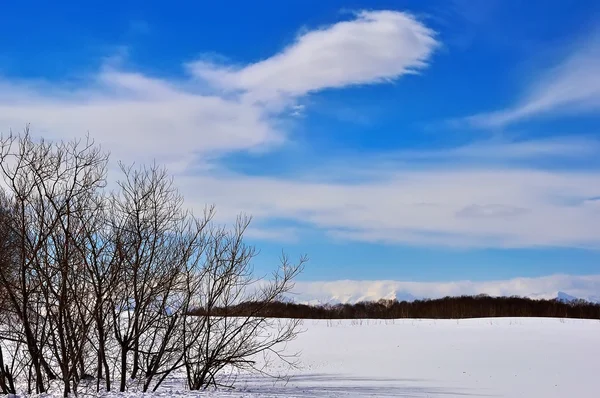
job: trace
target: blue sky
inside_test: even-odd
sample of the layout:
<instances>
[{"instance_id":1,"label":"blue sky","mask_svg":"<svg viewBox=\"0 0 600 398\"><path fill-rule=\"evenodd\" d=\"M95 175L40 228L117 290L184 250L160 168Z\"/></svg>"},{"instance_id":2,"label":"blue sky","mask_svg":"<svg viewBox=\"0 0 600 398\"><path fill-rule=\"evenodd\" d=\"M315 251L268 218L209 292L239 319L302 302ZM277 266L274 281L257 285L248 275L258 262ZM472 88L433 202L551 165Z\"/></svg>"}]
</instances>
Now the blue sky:
<instances>
[{"instance_id":1,"label":"blue sky","mask_svg":"<svg viewBox=\"0 0 600 398\"><path fill-rule=\"evenodd\" d=\"M143 163L155 159L170 168L190 207L199 209L209 202L217 205L218 221L231 222L239 211L255 216L248 238L263 251L255 266L260 273L270 269L282 249L294 257L306 252L311 259L301 280L350 280L479 281L555 275L600 275L600 19L600 4L596 1L290 1L227 1L211 2L105 1L93 7L74 1L52 3L37 1L4 2L0 21L0 131L19 130L29 122L35 135L65 140L88 132L118 160Z\"/></svg>"}]
</instances>

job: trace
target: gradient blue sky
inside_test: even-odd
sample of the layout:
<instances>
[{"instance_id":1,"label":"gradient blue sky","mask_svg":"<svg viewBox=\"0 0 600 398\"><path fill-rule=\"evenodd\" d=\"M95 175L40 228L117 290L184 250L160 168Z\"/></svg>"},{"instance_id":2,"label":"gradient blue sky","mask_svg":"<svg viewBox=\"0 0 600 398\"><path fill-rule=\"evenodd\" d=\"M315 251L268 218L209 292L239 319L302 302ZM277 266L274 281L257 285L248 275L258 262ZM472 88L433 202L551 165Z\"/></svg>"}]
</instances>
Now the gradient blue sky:
<instances>
[{"instance_id":1,"label":"gradient blue sky","mask_svg":"<svg viewBox=\"0 0 600 398\"><path fill-rule=\"evenodd\" d=\"M200 208L207 203L216 203L219 221L231 222L240 210L255 216L249 239L263 251L255 266L261 272L271 268L282 248L293 257L306 252L311 259L301 280L372 279L431 281L511 279L555 274L588 275L600 273L600 1L261 1L167 2L151 1L52 2L24 1L3 2L0 14L0 131L20 130L29 122L34 134L58 140L89 134L112 153L113 160L147 162L154 159L169 166L190 207Z\"/></svg>"}]
</instances>

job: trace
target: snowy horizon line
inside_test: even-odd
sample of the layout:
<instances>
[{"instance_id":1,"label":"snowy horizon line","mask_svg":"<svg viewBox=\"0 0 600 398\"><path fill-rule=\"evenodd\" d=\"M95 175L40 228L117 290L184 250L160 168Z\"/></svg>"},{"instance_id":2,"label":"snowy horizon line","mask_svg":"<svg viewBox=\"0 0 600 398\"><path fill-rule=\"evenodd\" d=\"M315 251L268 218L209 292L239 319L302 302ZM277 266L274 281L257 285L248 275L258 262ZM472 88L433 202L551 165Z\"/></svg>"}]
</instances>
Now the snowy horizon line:
<instances>
[{"instance_id":1,"label":"snowy horizon line","mask_svg":"<svg viewBox=\"0 0 600 398\"><path fill-rule=\"evenodd\" d=\"M352 280L348 279L327 281L297 281L294 290L286 297L298 303L315 304L354 303L362 301L377 301L383 299L393 299L409 301L420 299L433 299L447 297L485 295L496 297L505 297L516 296L537 299L559 299L568 301L580 299L600 304L600 275L577 275L556 274L540 277L521 277L502 280L480 281L463 280L459 281L424 282L393 280Z\"/></svg>"}]
</instances>

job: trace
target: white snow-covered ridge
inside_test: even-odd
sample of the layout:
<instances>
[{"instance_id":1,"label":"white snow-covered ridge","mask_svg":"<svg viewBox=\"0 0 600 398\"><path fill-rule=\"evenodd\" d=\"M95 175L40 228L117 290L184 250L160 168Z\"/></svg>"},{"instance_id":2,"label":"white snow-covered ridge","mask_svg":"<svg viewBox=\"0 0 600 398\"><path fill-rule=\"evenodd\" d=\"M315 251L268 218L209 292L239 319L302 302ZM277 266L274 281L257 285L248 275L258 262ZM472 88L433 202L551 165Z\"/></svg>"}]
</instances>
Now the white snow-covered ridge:
<instances>
[{"instance_id":1,"label":"white snow-covered ridge","mask_svg":"<svg viewBox=\"0 0 600 398\"><path fill-rule=\"evenodd\" d=\"M298 303L319 304L354 303L361 301L377 301L381 299L393 299L411 301L417 299L432 299L453 296L486 294L492 296L517 296L535 299L559 299L565 301L580 299L600 304L600 275L579 276L567 275L554 275L538 278L517 278L508 280L488 281L423 282L384 280L347 280L325 281L303 281L297 282L293 293L287 297Z\"/></svg>"}]
</instances>

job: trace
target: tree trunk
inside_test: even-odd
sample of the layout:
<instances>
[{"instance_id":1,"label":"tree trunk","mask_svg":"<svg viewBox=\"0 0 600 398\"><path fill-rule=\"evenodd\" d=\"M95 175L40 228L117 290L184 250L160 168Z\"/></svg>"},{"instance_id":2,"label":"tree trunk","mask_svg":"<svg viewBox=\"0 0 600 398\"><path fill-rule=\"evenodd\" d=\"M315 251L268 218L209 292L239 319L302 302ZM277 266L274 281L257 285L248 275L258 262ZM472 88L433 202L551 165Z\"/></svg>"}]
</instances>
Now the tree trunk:
<instances>
[{"instance_id":1,"label":"tree trunk","mask_svg":"<svg viewBox=\"0 0 600 398\"><path fill-rule=\"evenodd\" d=\"M122 343L121 348L121 369L120 388L120 392L125 392L126 387L127 373L127 360L128 348L124 345Z\"/></svg>"},{"instance_id":2,"label":"tree trunk","mask_svg":"<svg viewBox=\"0 0 600 398\"><path fill-rule=\"evenodd\" d=\"M134 326L134 337L133 360L133 366L131 374L131 379L136 379L139 369L139 338L140 340L139 331L139 321L138 308L135 307ZM136 307L137 307L138 303L136 299Z\"/></svg>"},{"instance_id":3,"label":"tree trunk","mask_svg":"<svg viewBox=\"0 0 600 398\"><path fill-rule=\"evenodd\" d=\"M28 350L32 358L32 363L35 374L36 393L41 394L46 392L43 380L42 368L41 363L41 359L37 345L37 344L27 322L24 323L25 329L24 327L27 341Z\"/></svg>"}]
</instances>

